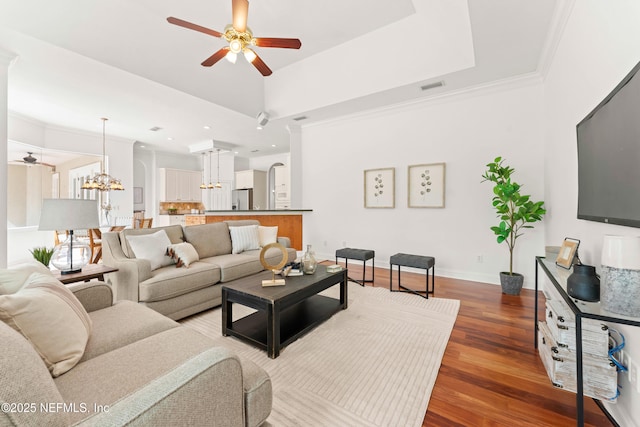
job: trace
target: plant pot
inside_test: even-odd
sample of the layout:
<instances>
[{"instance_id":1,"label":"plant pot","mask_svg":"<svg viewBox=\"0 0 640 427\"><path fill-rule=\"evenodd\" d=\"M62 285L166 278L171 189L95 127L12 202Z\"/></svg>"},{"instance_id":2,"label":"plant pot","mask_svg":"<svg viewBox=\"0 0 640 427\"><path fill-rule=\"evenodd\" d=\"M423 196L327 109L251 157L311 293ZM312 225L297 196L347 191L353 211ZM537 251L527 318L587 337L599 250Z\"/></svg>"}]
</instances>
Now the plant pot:
<instances>
[{"instance_id":1,"label":"plant pot","mask_svg":"<svg viewBox=\"0 0 640 427\"><path fill-rule=\"evenodd\" d=\"M515 295L519 295L521 290L523 286L524 276L518 273L514 273L511 275L507 272L500 272L500 280L503 294Z\"/></svg>"}]
</instances>

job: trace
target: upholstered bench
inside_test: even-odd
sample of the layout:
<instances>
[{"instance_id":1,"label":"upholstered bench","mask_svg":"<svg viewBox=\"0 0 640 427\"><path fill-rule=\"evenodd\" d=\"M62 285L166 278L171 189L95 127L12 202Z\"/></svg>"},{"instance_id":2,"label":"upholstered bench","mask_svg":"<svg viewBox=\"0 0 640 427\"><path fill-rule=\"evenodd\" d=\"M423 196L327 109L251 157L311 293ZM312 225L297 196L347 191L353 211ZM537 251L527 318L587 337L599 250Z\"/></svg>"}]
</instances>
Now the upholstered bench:
<instances>
[{"instance_id":1,"label":"upholstered bench","mask_svg":"<svg viewBox=\"0 0 640 427\"><path fill-rule=\"evenodd\" d=\"M390 292L410 292L428 299L429 294L433 294L435 290L435 257L415 255L400 253L390 256ZM426 270L426 286L425 291L418 291L407 288L401 284L401 276L400 272L401 266ZM398 265L398 289L394 290L392 285L393 283L393 265ZM429 270L431 270L431 291L429 288Z\"/></svg>"},{"instance_id":2,"label":"upholstered bench","mask_svg":"<svg viewBox=\"0 0 640 427\"><path fill-rule=\"evenodd\" d=\"M348 268L348 259L363 261L363 275L362 280L358 280L348 277L348 280L358 283L362 286L365 286L365 283L371 283L374 281L375 269L375 250L369 250L350 248L337 249L335 255L337 264L339 258L345 258L345 268ZM366 263L370 258L372 261L372 272L370 280L366 280Z\"/></svg>"}]
</instances>

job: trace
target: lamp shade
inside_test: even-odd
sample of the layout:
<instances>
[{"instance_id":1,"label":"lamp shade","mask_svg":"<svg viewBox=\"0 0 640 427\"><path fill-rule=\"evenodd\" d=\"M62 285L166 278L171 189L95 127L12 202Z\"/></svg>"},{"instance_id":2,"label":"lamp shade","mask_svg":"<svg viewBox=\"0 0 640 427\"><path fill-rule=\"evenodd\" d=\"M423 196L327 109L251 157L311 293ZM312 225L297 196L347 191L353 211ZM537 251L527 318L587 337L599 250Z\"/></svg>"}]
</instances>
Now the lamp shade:
<instances>
[{"instance_id":1,"label":"lamp shade","mask_svg":"<svg viewBox=\"0 0 640 427\"><path fill-rule=\"evenodd\" d=\"M44 199L43 202L39 226L39 230L43 231L85 229L98 228L99 224L98 204L96 200L64 199Z\"/></svg>"}]
</instances>

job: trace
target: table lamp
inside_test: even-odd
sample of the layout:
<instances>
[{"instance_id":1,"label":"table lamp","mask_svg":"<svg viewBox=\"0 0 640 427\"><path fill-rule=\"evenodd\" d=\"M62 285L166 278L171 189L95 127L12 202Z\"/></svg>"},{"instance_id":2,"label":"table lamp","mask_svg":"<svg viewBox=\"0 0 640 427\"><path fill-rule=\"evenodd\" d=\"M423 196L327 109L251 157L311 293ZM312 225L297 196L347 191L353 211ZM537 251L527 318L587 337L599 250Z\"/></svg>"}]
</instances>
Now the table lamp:
<instances>
[{"instance_id":1,"label":"table lamp","mask_svg":"<svg viewBox=\"0 0 640 427\"><path fill-rule=\"evenodd\" d=\"M43 202L39 226L39 230L45 231L68 230L67 240L55 247L50 263L64 274L78 273L91 260L91 249L88 243L79 241L74 235L74 229L90 229L99 227L98 205L96 200L64 199L44 199Z\"/></svg>"}]
</instances>

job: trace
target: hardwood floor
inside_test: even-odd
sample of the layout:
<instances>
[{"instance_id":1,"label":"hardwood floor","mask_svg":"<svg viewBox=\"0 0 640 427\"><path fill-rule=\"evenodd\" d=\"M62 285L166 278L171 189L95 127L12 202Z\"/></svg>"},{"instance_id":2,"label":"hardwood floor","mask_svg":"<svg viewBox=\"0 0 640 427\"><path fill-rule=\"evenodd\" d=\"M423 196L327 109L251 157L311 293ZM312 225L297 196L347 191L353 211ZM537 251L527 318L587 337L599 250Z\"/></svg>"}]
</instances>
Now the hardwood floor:
<instances>
[{"instance_id":1,"label":"hardwood floor","mask_svg":"<svg viewBox=\"0 0 640 427\"><path fill-rule=\"evenodd\" d=\"M502 294L499 286L436 276L435 297L457 299L461 301L459 313L447 348L422 426L576 426L575 394L552 387L544 367L533 345L534 291L524 289L519 297ZM585 398L585 426L611 426L610 422L590 398ZM417 290L425 287L425 275L402 272L403 285ZM389 270L376 268L374 286L389 288ZM349 276L356 278L362 278L362 263L352 261L349 265ZM544 318L544 299L542 295L539 315Z\"/></svg>"}]
</instances>

